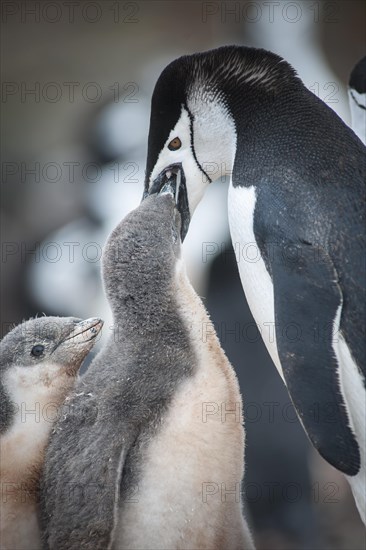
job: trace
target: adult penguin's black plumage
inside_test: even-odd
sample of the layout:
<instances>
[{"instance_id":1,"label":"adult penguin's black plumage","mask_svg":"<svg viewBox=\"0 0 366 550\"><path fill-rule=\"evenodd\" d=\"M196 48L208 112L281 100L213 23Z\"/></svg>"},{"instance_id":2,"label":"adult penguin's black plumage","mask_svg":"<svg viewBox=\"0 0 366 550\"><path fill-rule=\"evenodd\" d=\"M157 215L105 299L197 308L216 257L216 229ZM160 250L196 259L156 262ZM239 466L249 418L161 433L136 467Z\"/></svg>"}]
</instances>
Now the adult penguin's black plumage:
<instances>
[{"instance_id":1,"label":"adult penguin's black plumage","mask_svg":"<svg viewBox=\"0 0 366 550\"><path fill-rule=\"evenodd\" d=\"M145 195L159 190L172 171L179 173L178 205L182 214L182 237L187 232L190 219L208 184L219 177L230 177L228 205L230 228L242 283L249 304L271 357L285 382L300 419L311 441L325 459L348 477L361 515L365 522L365 376L365 187L366 165L365 146L330 108L306 88L288 63L273 53L251 48L230 46L177 59L164 70L157 82L152 100L145 188Z\"/></svg>"}]
</instances>

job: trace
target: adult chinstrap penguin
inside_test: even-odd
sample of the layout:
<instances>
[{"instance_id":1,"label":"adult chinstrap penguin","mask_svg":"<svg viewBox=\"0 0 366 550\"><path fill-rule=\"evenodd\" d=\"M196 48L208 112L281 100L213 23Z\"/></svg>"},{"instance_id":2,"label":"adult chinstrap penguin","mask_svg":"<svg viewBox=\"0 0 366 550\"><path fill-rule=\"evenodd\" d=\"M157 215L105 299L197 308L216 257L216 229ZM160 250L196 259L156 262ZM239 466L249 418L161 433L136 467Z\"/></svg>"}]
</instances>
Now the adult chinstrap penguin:
<instances>
[{"instance_id":1,"label":"adult chinstrap penguin","mask_svg":"<svg viewBox=\"0 0 366 550\"><path fill-rule=\"evenodd\" d=\"M209 182L223 176L230 178L228 205L230 229L241 279L248 303L273 361L285 382L300 419L311 441L325 459L348 477L362 518L365 522L365 374L365 206L366 147L330 108L306 88L288 63L273 53L252 48L229 46L180 58L172 62L159 77L152 98L145 190L144 196L157 191L171 171L179 171L182 184L180 188L183 221L182 238L188 229L189 221Z\"/></svg>"},{"instance_id":2,"label":"adult chinstrap penguin","mask_svg":"<svg viewBox=\"0 0 366 550\"><path fill-rule=\"evenodd\" d=\"M239 488L243 474L244 435L241 416L241 398L235 374L220 346L201 302L188 281L180 255L180 216L171 195L176 184L174 174L161 195L150 197L120 223L107 241L103 257L103 280L114 318L114 333L89 368L68 401L70 412L58 422L47 452L42 488L42 513L45 527L44 544L53 550L100 549L190 549L194 548L237 549L254 548L243 514ZM226 407L223 420L221 407Z\"/></svg>"},{"instance_id":3,"label":"adult chinstrap penguin","mask_svg":"<svg viewBox=\"0 0 366 550\"><path fill-rule=\"evenodd\" d=\"M82 362L94 344L103 322L94 318L83 321L74 318L42 317L24 322L8 333L0 343L0 391L1 403L0 426L0 447L1 515L0 544L2 550L35 550L41 547L40 531L38 522L39 484L45 449L52 426L56 418L63 413L62 405L66 395L73 385Z\"/></svg>"}]
</instances>

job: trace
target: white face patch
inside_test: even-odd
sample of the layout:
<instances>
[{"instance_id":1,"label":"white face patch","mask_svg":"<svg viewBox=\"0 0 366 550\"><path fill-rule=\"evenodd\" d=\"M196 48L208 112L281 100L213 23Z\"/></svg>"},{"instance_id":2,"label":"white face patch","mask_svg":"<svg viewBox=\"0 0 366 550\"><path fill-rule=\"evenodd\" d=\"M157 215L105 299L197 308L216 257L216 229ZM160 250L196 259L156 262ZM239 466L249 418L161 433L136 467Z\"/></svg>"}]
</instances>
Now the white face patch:
<instances>
[{"instance_id":1,"label":"white face patch","mask_svg":"<svg viewBox=\"0 0 366 550\"><path fill-rule=\"evenodd\" d=\"M195 154L200 165L212 181L231 175L235 157L237 136L234 121L225 104L212 94L202 92L200 96L189 99L188 103L188 107L193 116L193 137Z\"/></svg>"},{"instance_id":2,"label":"white face patch","mask_svg":"<svg viewBox=\"0 0 366 550\"><path fill-rule=\"evenodd\" d=\"M182 106L181 115L176 125L171 131L154 167L150 179L150 187L153 180L169 165L177 163L182 164L186 180L189 207L191 216L200 201L209 182L231 173L234 161L236 146L236 134L234 122L226 107L216 99L207 96L190 100L188 106L193 116L193 142L194 154L192 150L191 121L187 110ZM181 142L181 147L175 151L168 148L170 142L177 137Z\"/></svg>"},{"instance_id":3,"label":"white face patch","mask_svg":"<svg viewBox=\"0 0 366 550\"><path fill-rule=\"evenodd\" d=\"M174 128L170 133L162 151L161 151L156 164L152 172L150 181L152 182L167 166L177 163L181 163L185 174L187 187L189 206L191 214L192 214L203 195L204 190L208 183L207 179L197 165L191 147L191 142L190 119L187 110L182 106L181 116ZM175 151L168 148L169 143L177 136L181 142L181 147Z\"/></svg>"}]
</instances>

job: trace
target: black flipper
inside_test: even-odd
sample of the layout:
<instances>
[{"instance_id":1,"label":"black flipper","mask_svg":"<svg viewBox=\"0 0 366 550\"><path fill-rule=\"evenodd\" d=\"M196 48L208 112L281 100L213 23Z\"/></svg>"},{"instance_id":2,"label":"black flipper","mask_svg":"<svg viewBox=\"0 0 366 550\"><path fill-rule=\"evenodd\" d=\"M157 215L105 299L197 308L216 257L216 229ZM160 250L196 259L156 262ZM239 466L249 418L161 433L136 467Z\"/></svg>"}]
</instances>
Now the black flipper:
<instances>
[{"instance_id":1,"label":"black flipper","mask_svg":"<svg viewBox=\"0 0 366 550\"><path fill-rule=\"evenodd\" d=\"M350 427L344 401L339 388L339 366L332 345L332 340L336 339L338 327L334 325L338 309L342 304L342 294L335 269L329 256L323 249L304 243L282 243L271 257L271 266L274 289L275 316L277 345L284 376L291 398L309 438L322 456L337 469L348 475L356 475L360 468L360 454L358 444Z\"/></svg>"}]
</instances>

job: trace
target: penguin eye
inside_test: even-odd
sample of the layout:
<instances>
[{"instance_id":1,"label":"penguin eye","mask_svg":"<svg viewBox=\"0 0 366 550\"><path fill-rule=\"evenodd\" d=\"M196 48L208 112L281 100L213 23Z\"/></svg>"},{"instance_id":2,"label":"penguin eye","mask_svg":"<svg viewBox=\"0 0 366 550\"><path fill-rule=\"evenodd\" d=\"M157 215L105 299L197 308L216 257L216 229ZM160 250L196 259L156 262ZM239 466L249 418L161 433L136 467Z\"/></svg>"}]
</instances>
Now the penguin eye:
<instances>
[{"instance_id":1,"label":"penguin eye","mask_svg":"<svg viewBox=\"0 0 366 550\"><path fill-rule=\"evenodd\" d=\"M180 139L178 138L180 137L176 137L169 143L168 148L169 150L173 151L178 150L181 146L182 144Z\"/></svg>"},{"instance_id":2,"label":"penguin eye","mask_svg":"<svg viewBox=\"0 0 366 550\"><path fill-rule=\"evenodd\" d=\"M38 357L42 355L44 351L44 346L42 345L36 345L32 347L31 354L36 357Z\"/></svg>"}]
</instances>

